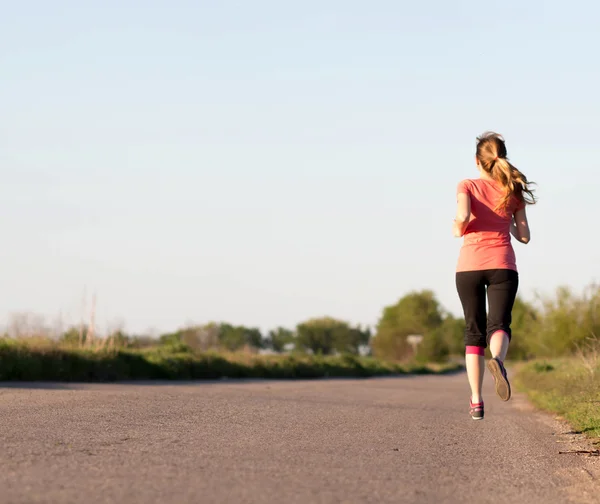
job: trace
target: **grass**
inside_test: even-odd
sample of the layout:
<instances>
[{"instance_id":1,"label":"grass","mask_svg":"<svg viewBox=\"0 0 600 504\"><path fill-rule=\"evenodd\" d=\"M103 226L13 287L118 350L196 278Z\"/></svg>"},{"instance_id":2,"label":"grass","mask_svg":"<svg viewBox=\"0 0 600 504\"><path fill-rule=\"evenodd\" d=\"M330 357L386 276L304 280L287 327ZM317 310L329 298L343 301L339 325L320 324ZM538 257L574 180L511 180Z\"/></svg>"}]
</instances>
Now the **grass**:
<instances>
[{"instance_id":1,"label":"grass","mask_svg":"<svg viewBox=\"0 0 600 504\"><path fill-rule=\"evenodd\" d=\"M527 394L534 405L546 411L556 413L568 421L575 430L591 437L600 439L600 365L591 367L580 359L570 358L534 361L524 365L518 370L515 381L516 387Z\"/></svg>"},{"instance_id":2,"label":"grass","mask_svg":"<svg viewBox=\"0 0 600 504\"><path fill-rule=\"evenodd\" d=\"M127 380L192 380L234 378L307 379L331 377L367 377L409 374L440 374L463 369L460 365L452 364L400 365L367 357L349 356L272 355L264 356L246 353L194 352L184 345L153 347L141 350L111 349L83 349L63 346L47 342L34 344L24 341L0 339L0 381L105 382Z\"/></svg>"}]
</instances>

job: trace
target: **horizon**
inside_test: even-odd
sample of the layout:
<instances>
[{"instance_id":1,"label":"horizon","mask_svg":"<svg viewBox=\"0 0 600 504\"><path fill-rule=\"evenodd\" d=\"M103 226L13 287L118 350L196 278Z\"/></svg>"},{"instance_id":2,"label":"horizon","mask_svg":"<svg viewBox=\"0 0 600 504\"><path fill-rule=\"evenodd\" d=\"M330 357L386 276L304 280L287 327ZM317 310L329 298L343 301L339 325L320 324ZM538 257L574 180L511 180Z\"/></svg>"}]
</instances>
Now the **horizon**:
<instances>
[{"instance_id":1,"label":"horizon","mask_svg":"<svg viewBox=\"0 0 600 504\"><path fill-rule=\"evenodd\" d=\"M242 326L259 330L263 337L267 337L270 331L282 328L295 331L298 325L313 319L330 318L345 322L354 327L359 326L363 329L371 331L372 337L376 337L378 324L385 308L396 304L405 296L415 292L421 292L427 289L418 289L404 293L395 300L382 307L374 323L368 324L330 316L326 313L314 315L287 326L254 326L243 323L233 323L227 320L213 320L195 321L189 320L169 328L147 328L141 331L130 331L127 327L127 322L125 318L121 318L108 321L93 321L96 334L100 336L105 336L114 331L121 331L129 336L158 338L159 336L190 328L213 324L230 324L234 326ZM9 314L7 322L0 325L0 333L8 333L11 326L11 321L25 325L27 321L33 321L34 333L36 328L42 328L42 332L58 336L70 329L82 326L88 328L92 319L92 310L93 300L86 304L86 310L79 319L73 320L65 319L62 312L50 317L38 313L22 311ZM516 296L531 306L543 310L543 300L556 300L557 289L568 288L574 296L585 297L587 291L597 286L598 282L591 282L579 290L574 290L571 286L565 285L557 286L553 292L535 292L531 298L525 298L521 295ZM439 305L439 309L441 314L463 319L463 314L450 311L441 303L436 293L432 292ZM98 305L98 299L96 295L96 308Z\"/></svg>"}]
</instances>

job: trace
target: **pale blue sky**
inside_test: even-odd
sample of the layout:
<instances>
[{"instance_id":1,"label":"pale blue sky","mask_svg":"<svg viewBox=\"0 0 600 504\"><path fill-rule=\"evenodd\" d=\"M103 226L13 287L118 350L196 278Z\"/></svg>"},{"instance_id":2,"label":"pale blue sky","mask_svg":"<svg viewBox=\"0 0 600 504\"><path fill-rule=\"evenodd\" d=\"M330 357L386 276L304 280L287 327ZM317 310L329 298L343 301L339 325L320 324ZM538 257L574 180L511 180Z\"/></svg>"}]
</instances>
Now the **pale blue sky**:
<instances>
[{"instance_id":1,"label":"pale blue sky","mask_svg":"<svg viewBox=\"0 0 600 504\"><path fill-rule=\"evenodd\" d=\"M488 128L505 134L511 160L538 184L539 205L529 209L532 244L514 244L521 273L521 295L531 299L534 289L549 294L561 283L580 289L597 278L600 261L598 230L600 171L600 67L598 63L600 6L595 2L370 1L150 1L0 0L0 233L0 323L17 310L78 320L83 289L97 292L100 325L123 318L129 331L170 330L189 322L224 321L270 328L326 314L356 323L375 324L384 308L412 289L433 288L444 307L460 315L453 275L460 243L450 235L458 180L477 175L473 160L475 136Z\"/></svg>"}]
</instances>

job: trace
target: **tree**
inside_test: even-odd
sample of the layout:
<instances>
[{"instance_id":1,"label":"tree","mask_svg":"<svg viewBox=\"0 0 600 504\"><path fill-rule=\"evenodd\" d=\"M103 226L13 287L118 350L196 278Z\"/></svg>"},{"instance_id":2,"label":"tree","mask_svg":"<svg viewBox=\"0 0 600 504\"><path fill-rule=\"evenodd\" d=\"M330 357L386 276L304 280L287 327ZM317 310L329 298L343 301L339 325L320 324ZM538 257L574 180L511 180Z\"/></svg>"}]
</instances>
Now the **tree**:
<instances>
[{"instance_id":1,"label":"tree","mask_svg":"<svg viewBox=\"0 0 600 504\"><path fill-rule=\"evenodd\" d=\"M277 329L269 331L268 335L266 339L265 346L270 347L274 352L280 353L284 350L286 345L294 342L295 338L294 332L288 329L282 327L278 327Z\"/></svg>"},{"instance_id":2,"label":"tree","mask_svg":"<svg viewBox=\"0 0 600 504\"><path fill-rule=\"evenodd\" d=\"M443 339L448 348L449 354L452 355L460 355L464 353L465 349L464 341L465 329L465 323L464 318L455 318L452 314L448 313L444 315L442 324L438 330L443 334Z\"/></svg>"},{"instance_id":3,"label":"tree","mask_svg":"<svg viewBox=\"0 0 600 504\"><path fill-rule=\"evenodd\" d=\"M416 356L418 361L431 362L442 362L446 361L450 354L450 346L442 326L441 326L425 334L423 340L419 347L418 347Z\"/></svg>"},{"instance_id":4,"label":"tree","mask_svg":"<svg viewBox=\"0 0 600 504\"><path fill-rule=\"evenodd\" d=\"M205 351L219 346L220 327L214 323L210 323L204 325L192 326L181 329L173 333L164 334L159 337L159 342L164 345L171 346L175 346L184 345L193 350L201 351Z\"/></svg>"},{"instance_id":5,"label":"tree","mask_svg":"<svg viewBox=\"0 0 600 504\"><path fill-rule=\"evenodd\" d=\"M581 345L585 345L589 338L600 335L600 286L593 284L586 288L580 297L573 293L570 288L563 286L557 288L555 299L542 299L542 307L532 329L527 332L527 343L530 355L552 357L573 354Z\"/></svg>"},{"instance_id":6,"label":"tree","mask_svg":"<svg viewBox=\"0 0 600 504\"><path fill-rule=\"evenodd\" d=\"M226 323L218 324L213 322L203 325L193 326L181 329L175 332L162 335L159 339L161 344L168 345L184 344L193 350L204 351L214 348L222 348L231 351L235 351L247 346L254 348L263 348L265 343L259 329L242 326L236 326Z\"/></svg>"},{"instance_id":7,"label":"tree","mask_svg":"<svg viewBox=\"0 0 600 504\"><path fill-rule=\"evenodd\" d=\"M371 332L369 328L364 329L359 325L355 327L349 327L344 331L339 332L335 340L335 349L341 353L359 354L361 348L367 346L371 339Z\"/></svg>"},{"instance_id":8,"label":"tree","mask_svg":"<svg viewBox=\"0 0 600 504\"><path fill-rule=\"evenodd\" d=\"M420 334L425 338L434 330L440 327L443 322L443 316L438 302L433 292L428 290L410 292L399 300L395 305L385 307L381 318L377 326L377 331L372 343L374 354L379 357L397 360L402 360L414 356L413 351L406 339L410 334Z\"/></svg>"},{"instance_id":9,"label":"tree","mask_svg":"<svg viewBox=\"0 0 600 504\"><path fill-rule=\"evenodd\" d=\"M508 356L512 359L526 359L531 357L538 351L536 342L537 336L536 326L539 321L539 314L532 304L525 301L518 295L513 306L511 329L512 337L508 352Z\"/></svg>"},{"instance_id":10,"label":"tree","mask_svg":"<svg viewBox=\"0 0 600 504\"><path fill-rule=\"evenodd\" d=\"M219 346L220 328L218 324L214 323L209 323L202 325L193 327L183 332L182 337L182 342L194 350L206 351L213 348L217 348Z\"/></svg>"},{"instance_id":11,"label":"tree","mask_svg":"<svg viewBox=\"0 0 600 504\"><path fill-rule=\"evenodd\" d=\"M297 344L299 348L312 351L313 353L327 355L335 353L345 353L358 354L360 347L367 344L370 338L370 330L363 330L360 326L352 327L346 322L329 317L311 319L297 326Z\"/></svg>"},{"instance_id":12,"label":"tree","mask_svg":"<svg viewBox=\"0 0 600 504\"><path fill-rule=\"evenodd\" d=\"M219 342L223 347L231 351L239 350L245 346L249 346L258 349L263 348L265 343L259 329L255 328L250 328L243 326L235 326L225 323L220 324Z\"/></svg>"}]
</instances>

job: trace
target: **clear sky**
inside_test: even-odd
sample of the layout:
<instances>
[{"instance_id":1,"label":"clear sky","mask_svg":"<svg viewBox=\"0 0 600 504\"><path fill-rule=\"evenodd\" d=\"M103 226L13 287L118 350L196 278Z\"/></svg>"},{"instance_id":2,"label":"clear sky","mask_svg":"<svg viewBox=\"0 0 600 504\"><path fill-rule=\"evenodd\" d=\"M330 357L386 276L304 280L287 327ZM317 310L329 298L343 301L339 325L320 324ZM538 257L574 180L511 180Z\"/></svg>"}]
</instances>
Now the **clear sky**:
<instances>
[{"instance_id":1,"label":"clear sky","mask_svg":"<svg viewBox=\"0 0 600 504\"><path fill-rule=\"evenodd\" d=\"M515 244L523 296L531 299L535 290L551 295L561 283L579 290L599 277L600 243L597 219L600 214L600 126L599 3L591 1L445 1L237 0L95 0L0 0L0 323L6 323L10 313L27 311L77 322L84 288L97 294L100 326L123 318L129 331L170 330L189 322L225 321L262 327L291 326L312 316L329 315L355 323L376 324L383 308L413 289L432 288L445 308L460 315L453 274L461 241L451 236L457 182L477 175L473 159L476 135L491 128L506 136L509 159L537 184L538 205L528 210L533 235L530 245Z\"/></svg>"}]
</instances>

